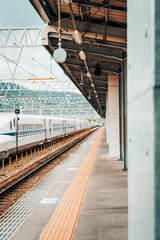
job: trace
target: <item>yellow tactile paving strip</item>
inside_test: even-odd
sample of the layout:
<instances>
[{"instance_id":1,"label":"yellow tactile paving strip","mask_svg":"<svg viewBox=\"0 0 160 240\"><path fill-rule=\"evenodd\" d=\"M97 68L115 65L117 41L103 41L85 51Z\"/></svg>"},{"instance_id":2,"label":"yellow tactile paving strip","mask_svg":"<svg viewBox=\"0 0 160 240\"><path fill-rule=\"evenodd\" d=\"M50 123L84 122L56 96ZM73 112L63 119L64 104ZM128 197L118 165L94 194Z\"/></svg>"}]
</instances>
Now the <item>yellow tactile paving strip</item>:
<instances>
[{"instance_id":1,"label":"yellow tactile paving strip","mask_svg":"<svg viewBox=\"0 0 160 240\"><path fill-rule=\"evenodd\" d=\"M79 217L80 211L83 201L88 183L92 170L93 166L104 129L102 128L95 142L91 148L88 154L79 170L75 176L68 189L56 210L49 223L42 235L40 239L41 240L69 240L73 239L77 222Z\"/></svg>"}]
</instances>

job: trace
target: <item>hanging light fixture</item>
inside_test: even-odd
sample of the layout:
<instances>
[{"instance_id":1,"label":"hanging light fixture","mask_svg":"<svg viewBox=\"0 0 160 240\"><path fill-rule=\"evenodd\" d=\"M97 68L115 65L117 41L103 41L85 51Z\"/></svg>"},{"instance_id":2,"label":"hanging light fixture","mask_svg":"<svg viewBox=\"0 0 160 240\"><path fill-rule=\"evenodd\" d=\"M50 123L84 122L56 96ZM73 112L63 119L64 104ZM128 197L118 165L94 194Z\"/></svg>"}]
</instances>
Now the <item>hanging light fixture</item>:
<instances>
[{"instance_id":1,"label":"hanging light fixture","mask_svg":"<svg viewBox=\"0 0 160 240\"><path fill-rule=\"evenodd\" d=\"M91 73L89 72L87 72L86 75L88 78L91 78Z\"/></svg>"},{"instance_id":2,"label":"hanging light fixture","mask_svg":"<svg viewBox=\"0 0 160 240\"><path fill-rule=\"evenodd\" d=\"M82 87L84 82L83 73L81 69L81 75L80 86Z\"/></svg>"},{"instance_id":3,"label":"hanging light fixture","mask_svg":"<svg viewBox=\"0 0 160 240\"><path fill-rule=\"evenodd\" d=\"M99 61L96 65L96 67L94 73L96 76L101 76L101 69L99 63Z\"/></svg>"},{"instance_id":4,"label":"hanging light fixture","mask_svg":"<svg viewBox=\"0 0 160 240\"><path fill-rule=\"evenodd\" d=\"M92 99L91 98L90 91L89 89L89 93L88 100Z\"/></svg>"},{"instance_id":5,"label":"hanging light fixture","mask_svg":"<svg viewBox=\"0 0 160 240\"><path fill-rule=\"evenodd\" d=\"M82 49L79 53L79 55L82 61L83 59L83 61L86 60L86 55L84 51L83 53Z\"/></svg>"},{"instance_id":6,"label":"hanging light fixture","mask_svg":"<svg viewBox=\"0 0 160 240\"><path fill-rule=\"evenodd\" d=\"M73 37L76 43L78 44L82 44L82 39L81 35L78 30L75 30L73 33Z\"/></svg>"},{"instance_id":7,"label":"hanging light fixture","mask_svg":"<svg viewBox=\"0 0 160 240\"><path fill-rule=\"evenodd\" d=\"M53 56L54 60L59 63L62 63L66 61L67 55L66 51L62 48L61 37L61 24L60 26L61 20L61 0L58 0L58 15L59 31L59 38L58 49L55 50Z\"/></svg>"}]
</instances>

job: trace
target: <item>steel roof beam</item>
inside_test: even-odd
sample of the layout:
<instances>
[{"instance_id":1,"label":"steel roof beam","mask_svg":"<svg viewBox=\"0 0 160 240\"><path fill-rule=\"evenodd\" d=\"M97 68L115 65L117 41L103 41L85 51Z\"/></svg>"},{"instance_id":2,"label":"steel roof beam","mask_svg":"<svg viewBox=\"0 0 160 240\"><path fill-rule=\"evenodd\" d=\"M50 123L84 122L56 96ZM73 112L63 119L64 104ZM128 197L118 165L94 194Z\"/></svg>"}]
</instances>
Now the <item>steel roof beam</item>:
<instances>
[{"instance_id":1,"label":"steel roof beam","mask_svg":"<svg viewBox=\"0 0 160 240\"><path fill-rule=\"evenodd\" d=\"M57 16L58 15L58 11L56 3L56 0L47 0L49 5L51 8L51 10L52 8L54 12Z\"/></svg>"},{"instance_id":2,"label":"steel roof beam","mask_svg":"<svg viewBox=\"0 0 160 240\"><path fill-rule=\"evenodd\" d=\"M106 74L107 75L102 75L97 77L96 75L92 75L93 79L93 80L97 80L99 82L100 81L108 83L108 82L107 78L108 80L108 75ZM75 78L80 80L81 79L80 72L79 70L75 69L72 70L72 75L75 77L77 77ZM85 72L83 72L83 76L84 80L86 80L87 82L88 78L86 76Z\"/></svg>"},{"instance_id":3,"label":"steel roof beam","mask_svg":"<svg viewBox=\"0 0 160 240\"><path fill-rule=\"evenodd\" d=\"M102 66L100 63L100 68L102 72L109 72L120 73L120 71L119 67L116 67L116 68L112 66ZM66 62L65 62L68 66L75 67L79 67L81 71L81 69L84 69L85 71L85 67L84 65L79 63L79 61L77 61L73 62L73 61L66 60ZM95 70L96 67L95 64L90 64L92 63L88 64L89 69Z\"/></svg>"},{"instance_id":4,"label":"steel roof beam","mask_svg":"<svg viewBox=\"0 0 160 240\"><path fill-rule=\"evenodd\" d=\"M107 63L111 63L115 64L113 63L121 64L121 60L119 59L117 59L112 57L106 56L108 57L104 56L106 57L100 55L96 55L96 59L94 56L96 54L88 53L86 54L88 61L90 58L90 60L99 61L105 62L107 65ZM75 57L79 56L78 52L70 51L68 49L67 54L70 58L71 56L71 58L77 56Z\"/></svg>"},{"instance_id":5,"label":"steel roof beam","mask_svg":"<svg viewBox=\"0 0 160 240\"><path fill-rule=\"evenodd\" d=\"M92 46L88 44L82 44L81 46L77 44L69 42L70 41L63 41L62 43L64 48L67 50L75 52L79 52L78 53L83 49L83 50L87 55L87 53L99 56L106 58L112 58L120 60L122 60L122 53L121 51L117 51L110 48L100 47L98 48L94 46ZM51 41L51 45L56 48L58 47L57 45L58 41L55 38L51 38L50 41Z\"/></svg>"},{"instance_id":6,"label":"steel roof beam","mask_svg":"<svg viewBox=\"0 0 160 240\"><path fill-rule=\"evenodd\" d=\"M83 37L83 42L87 40L91 40L89 41L94 42L96 41L97 43L99 42L104 44L112 44L113 42L113 46L116 46L116 48L126 48L127 46L127 44L126 39L113 36L106 35L106 38L104 34L98 34L93 32L83 31L82 30L81 34ZM61 28L61 33L66 35L73 36L74 31L73 27L72 29L70 29L66 27L67 28ZM57 34L58 32L59 31L57 26L47 26L50 32L54 34Z\"/></svg>"},{"instance_id":7,"label":"steel roof beam","mask_svg":"<svg viewBox=\"0 0 160 240\"><path fill-rule=\"evenodd\" d=\"M75 4L79 4L81 6L91 7L98 8L111 10L113 11L122 13L123 12L127 12L127 8L126 7L116 6L109 4L104 4L96 2L88 1L76 0L72 0L72 3Z\"/></svg>"},{"instance_id":8,"label":"steel roof beam","mask_svg":"<svg viewBox=\"0 0 160 240\"><path fill-rule=\"evenodd\" d=\"M52 16L46 4L44 4L44 1L40 0L36 1L38 0L29 0L42 19L45 23L46 22L51 23L52 21Z\"/></svg>"},{"instance_id":9,"label":"steel roof beam","mask_svg":"<svg viewBox=\"0 0 160 240\"><path fill-rule=\"evenodd\" d=\"M120 73L120 70L116 69L111 68L113 67L109 68L108 67L101 69L102 74L103 73L106 73L107 76L107 73L111 73L118 74ZM71 71L74 70L74 67L79 67L79 66L83 68L84 67L82 64L81 66L75 63L74 64L72 63L68 63L66 60L66 65L71 67L70 68ZM89 65L90 72L93 76L95 70L95 66ZM82 69L84 70L86 68ZM80 72L80 69L79 70Z\"/></svg>"},{"instance_id":10,"label":"steel roof beam","mask_svg":"<svg viewBox=\"0 0 160 240\"><path fill-rule=\"evenodd\" d=\"M72 23L74 27L75 30L78 30L76 21L75 20L72 8L71 3L69 3L68 6L70 13L70 14L72 18ZM63 21L61 18L61 27L63 27Z\"/></svg>"},{"instance_id":11,"label":"steel roof beam","mask_svg":"<svg viewBox=\"0 0 160 240\"><path fill-rule=\"evenodd\" d=\"M119 62L112 62L106 61L107 62L99 61L98 60L98 59L94 59L93 57L88 59L91 59L87 62L90 62L91 66L92 65L95 69L98 61L99 63L99 65L102 70L104 68L105 70L107 65L108 66L114 67L120 69L121 65ZM73 63L77 63L80 65L78 66L83 66L83 61L78 58L80 57L70 57L68 56L66 63L71 63L75 64Z\"/></svg>"},{"instance_id":12,"label":"steel roof beam","mask_svg":"<svg viewBox=\"0 0 160 240\"><path fill-rule=\"evenodd\" d=\"M72 21L71 19L67 19L67 22L65 18L61 18L61 26L62 28L73 29L78 28L79 30L84 29L84 36L85 36L85 26L86 26L88 22L84 21L75 20L74 16L72 14ZM126 28L122 28L118 27L107 26L107 35L111 37L114 37L122 39L126 41L127 41L127 30ZM87 33L91 33L100 34L104 36L105 36L105 30L106 26L101 24L91 23L90 23L87 29ZM53 26L58 27L58 21L54 21L52 24Z\"/></svg>"},{"instance_id":13,"label":"steel roof beam","mask_svg":"<svg viewBox=\"0 0 160 240\"><path fill-rule=\"evenodd\" d=\"M108 89L107 83L106 85L102 85L96 84L96 88L101 88ZM89 86L90 85L85 83L84 86L85 87Z\"/></svg>"},{"instance_id":14,"label":"steel roof beam","mask_svg":"<svg viewBox=\"0 0 160 240\"><path fill-rule=\"evenodd\" d=\"M106 81L105 83L103 80L103 82L99 80L100 81L97 81L93 79L93 80L97 87L98 86L104 86L108 87L108 82ZM85 84L88 85L88 83L84 81L84 86Z\"/></svg>"},{"instance_id":15,"label":"steel roof beam","mask_svg":"<svg viewBox=\"0 0 160 240\"><path fill-rule=\"evenodd\" d=\"M114 42L110 41L105 41L96 39L92 39L86 38L84 39L84 43L93 44L97 46L107 47L117 49L117 51L125 51L126 54L127 50L127 44Z\"/></svg>"}]
</instances>

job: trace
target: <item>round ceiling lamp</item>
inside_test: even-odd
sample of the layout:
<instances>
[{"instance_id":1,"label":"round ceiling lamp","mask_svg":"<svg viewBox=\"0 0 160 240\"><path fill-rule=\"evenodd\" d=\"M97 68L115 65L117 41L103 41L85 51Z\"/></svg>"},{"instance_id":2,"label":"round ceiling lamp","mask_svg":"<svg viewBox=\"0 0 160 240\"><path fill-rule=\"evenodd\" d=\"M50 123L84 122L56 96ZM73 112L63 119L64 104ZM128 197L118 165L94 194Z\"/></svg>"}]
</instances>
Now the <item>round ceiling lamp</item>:
<instances>
[{"instance_id":1,"label":"round ceiling lamp","mask_svg":"<svg viewBox=\"0 0 160 240\"><path fill-rule=\"evenodd\" d=\"M60 26L61 20L61 0L59 0L58 3L58 16L59 32L59 40L58 47L59 45L58 49L55 50L53 54L53 57L56 62L60 63L64 63L66 60L67 56L67 52L62 48L61 37L61 24Z\"/></svg>"},{"instance_id":2,"label":"round ceiling lamp","mask_svg":"<svg viewBox=\"0 0 160 240\"><path fill-rule=\"evenodd\" d=\"M60 41L58 44L59 48L54 51L53 57L56 62L61 63L65 62L67 57L67 55L66 51L62 48L61 49L62 44Z\"/></svg>"}]
</instances>

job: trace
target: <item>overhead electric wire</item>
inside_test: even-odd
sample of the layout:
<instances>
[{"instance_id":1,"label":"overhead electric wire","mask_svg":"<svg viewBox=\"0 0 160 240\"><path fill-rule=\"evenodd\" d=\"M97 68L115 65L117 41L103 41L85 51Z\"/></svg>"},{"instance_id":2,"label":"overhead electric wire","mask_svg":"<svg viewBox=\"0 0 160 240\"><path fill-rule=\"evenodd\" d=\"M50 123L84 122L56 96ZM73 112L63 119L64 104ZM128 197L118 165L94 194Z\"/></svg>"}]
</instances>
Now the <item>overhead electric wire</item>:
<instances>
[{"instance_id":1,"label":"overhead electric wire","mask_svg":"<svg viewBox=\"0 0 160 240\"><path fill-rule=\"evenodd\" d=\"M37 77L33 74L19 65L19 64L16 63L12 60L8 58L2 54L0 52L0 55L8 61L14 64L21 69L27 73L33 76L37 79L39 77Z\"/></svg>"},{"instance_id":2,"label":"overhead electric wire","mask_svg":"<svg viewBox=\"0 0 160 240\"><path fill-rule=\"evenodd\" d=\"M37 60L23 49L23 52L27 55L33 59L41 66L46 70L46 69L53 74L54 74L53 72L48 69L48 68L43 65ZM10 38L8 39L14 44L15 44L13 40ZM7 39L6 33L5 35L2 31L1 34L5 36ZM13 47L18 47L15 45L13 45ZM55 74L54 76L56 78Z\"/></svg>"}]
</instances>

